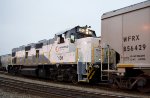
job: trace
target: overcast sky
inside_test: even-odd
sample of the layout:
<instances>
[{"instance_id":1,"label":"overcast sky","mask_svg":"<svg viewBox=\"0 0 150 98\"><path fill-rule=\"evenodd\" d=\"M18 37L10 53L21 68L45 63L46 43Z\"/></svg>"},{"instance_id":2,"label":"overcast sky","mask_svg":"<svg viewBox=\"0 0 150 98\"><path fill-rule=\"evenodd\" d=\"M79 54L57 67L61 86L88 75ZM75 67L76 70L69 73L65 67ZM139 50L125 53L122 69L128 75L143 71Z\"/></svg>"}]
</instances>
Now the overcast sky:
<instances>
[{"instance_id":1,"label":"overcast sky","mask_svg":"<svg viewBox=\"0 0 150 98\"><path fill-rule=\"evenodd\" d=\"M101 15L106 12L114 10L134 4L145 1L146 0L0 0L0 55L11 53L11 49L22 45L26 45L30 43L34 43L40 40L53 38L55 33L57 33L66 29L74 27L78 25L83 26L87 25L91 26L93 30L95 30L97 35L100 36L101 34Z\"/></svg>"}]
</instances>

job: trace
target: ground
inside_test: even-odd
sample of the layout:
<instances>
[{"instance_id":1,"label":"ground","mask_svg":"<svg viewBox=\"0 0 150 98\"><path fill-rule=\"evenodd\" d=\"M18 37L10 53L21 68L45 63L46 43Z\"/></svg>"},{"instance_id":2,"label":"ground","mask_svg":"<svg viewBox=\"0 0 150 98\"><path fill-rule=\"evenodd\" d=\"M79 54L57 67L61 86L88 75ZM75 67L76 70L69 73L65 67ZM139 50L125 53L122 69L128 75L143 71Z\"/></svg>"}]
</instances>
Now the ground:
<instances>
[{"instance_id":1,"label":"ground","mask_svg":"<svg viewBox=\"0 0 150 98\"><path fill-rule=\"evenodd\" d=\"M6 88L0 88L0 98L43 98L45 97L34 96L36 95L31 95L26 93L22 93L16 92Z\"/></svg>"}]
</instances>

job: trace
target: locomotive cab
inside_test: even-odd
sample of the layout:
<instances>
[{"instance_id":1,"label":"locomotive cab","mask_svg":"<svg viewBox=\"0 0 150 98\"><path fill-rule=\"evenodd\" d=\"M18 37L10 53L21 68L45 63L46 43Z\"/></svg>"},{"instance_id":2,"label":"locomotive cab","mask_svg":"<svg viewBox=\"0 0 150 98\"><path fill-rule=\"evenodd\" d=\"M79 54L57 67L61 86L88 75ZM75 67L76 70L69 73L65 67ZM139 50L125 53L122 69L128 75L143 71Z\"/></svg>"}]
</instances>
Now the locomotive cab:
<instances>
[{"instance_id":1,"label":"locomotive cab","mask_svg":"<svg viewBox=\"0 0 150 98\"><path fill-rule=\"evenodd\" d=\"M64 32L56 34L55 36L55 40L56 39L51 48L48 49L51 51L50 56L50 62L53 64L57 64L57 68L59 66L70 68L70 66L74 66L72 71L75 72L77 79L76 81L81 82L91 82L89 81L94 79L96 72L98 76L99 75L96 71L98 66L100 65L100 49L99 38L96 37L95 31L91 30L90 27L86 26L83 27L77 26L73 28ZM100 68L99 66L98 68ZM98 78L97 79L98 81Z\"/></svg>"}]
</instances>

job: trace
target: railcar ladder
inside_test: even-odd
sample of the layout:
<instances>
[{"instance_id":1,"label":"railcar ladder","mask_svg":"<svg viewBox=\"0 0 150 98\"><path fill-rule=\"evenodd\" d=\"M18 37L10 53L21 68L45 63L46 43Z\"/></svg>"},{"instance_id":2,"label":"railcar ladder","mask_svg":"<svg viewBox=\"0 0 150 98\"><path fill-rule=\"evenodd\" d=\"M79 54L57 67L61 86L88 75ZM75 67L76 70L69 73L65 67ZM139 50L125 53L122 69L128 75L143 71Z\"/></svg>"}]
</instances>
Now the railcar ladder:
<instances>
[{"instance_id":1,"label":"railcar ladder","mask_svg":"<svg viewBox=\"0 0 150 98\"><path fill-rule=\"evenodd\" d=\"M104 56L105 56L105 54L104 54L104 48L101 49L101 81L106 82L110 79L110 72L114 72L116 70L110 69L110 49L108 45L107 50L105 50L105 51L107 51L106 56L107 56L107 63L106 62L104 62ZM114 58L115 59L115 58ZM115 60L114 61L115 61ZM114 62L115 63L115 62ZM104 64L105 63L105 64Z\"/></svg>"}]
</instances>

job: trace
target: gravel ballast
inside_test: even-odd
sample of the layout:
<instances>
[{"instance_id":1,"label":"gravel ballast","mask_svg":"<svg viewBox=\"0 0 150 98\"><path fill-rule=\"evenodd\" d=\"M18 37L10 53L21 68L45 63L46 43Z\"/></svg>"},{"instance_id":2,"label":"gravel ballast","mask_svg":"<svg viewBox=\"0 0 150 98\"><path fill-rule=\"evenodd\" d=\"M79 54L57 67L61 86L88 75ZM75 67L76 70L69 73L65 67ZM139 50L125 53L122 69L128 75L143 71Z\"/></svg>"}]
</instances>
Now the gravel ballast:
<instances>
[{"instance_id":1,"label":"gravel ballast","mask_svg":"<svg viewBox=\"0 0 150 98\"><path fill-rule=\"evenodd\" d=\"M43 98L45 97L41 97L32 95L29 94L16 92L6 88L0 88L0 98Z\"/></svg>"}]
</instances>

